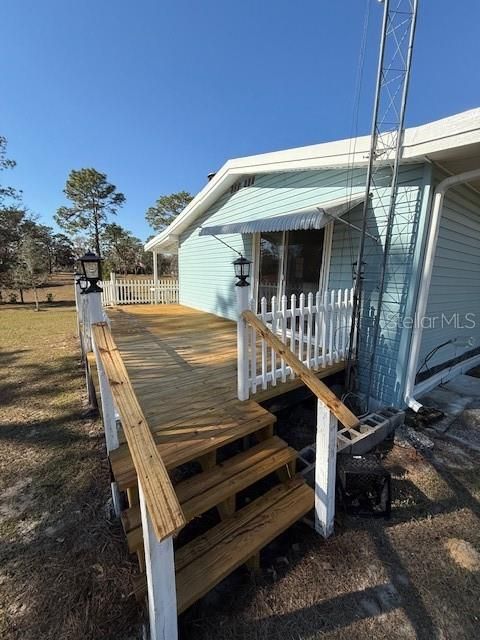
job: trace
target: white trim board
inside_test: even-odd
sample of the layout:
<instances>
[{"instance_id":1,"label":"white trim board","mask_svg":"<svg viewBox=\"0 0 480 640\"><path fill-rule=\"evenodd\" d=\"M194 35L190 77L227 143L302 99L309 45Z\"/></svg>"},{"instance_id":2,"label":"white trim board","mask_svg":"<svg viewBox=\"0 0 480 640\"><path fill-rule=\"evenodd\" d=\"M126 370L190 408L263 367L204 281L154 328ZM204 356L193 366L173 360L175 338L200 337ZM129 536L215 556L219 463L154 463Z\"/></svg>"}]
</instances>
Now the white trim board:
<instances>
[{"instance_id":1,"label":"white trim board","mask_svg":"<svg viewBox=\"0 0 480 640\"><path fill-rule=\"evenodd\" d=\"M480 353L447 369L438 372L429 378L417 384L414 388L413 397L420 398L421 396L437 386L446 382L457 376L466 372L476 366L480 364Z\"/></svg>"}]
</instances>

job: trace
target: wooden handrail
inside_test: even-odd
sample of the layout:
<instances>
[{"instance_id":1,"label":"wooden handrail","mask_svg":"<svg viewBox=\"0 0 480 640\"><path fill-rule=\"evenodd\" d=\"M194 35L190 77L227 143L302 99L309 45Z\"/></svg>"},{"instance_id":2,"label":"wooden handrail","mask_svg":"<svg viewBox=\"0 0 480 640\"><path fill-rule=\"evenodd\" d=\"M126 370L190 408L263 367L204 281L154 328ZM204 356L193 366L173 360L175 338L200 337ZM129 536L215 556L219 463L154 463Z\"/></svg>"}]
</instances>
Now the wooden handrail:
<instances>
[{"instance_id":1,"label":"wooden handrail","mask_svg":"<svg viewBox=\"0 0 480 640\"><path fill-rule=\"evenodd\" d=\"M291 368L304 383L329 409L344 426L348 428L355 428L359 423L358 419L335 395L322 381L318 379L312 371L306 367L288 347L250 310L246 310L242 312L242 318L256 330L262 337Z\"/></svg>"},{"instance_id":2,"label":"wooden handrail","mask_svg":"<svg viewBox=\"0 0 480 640\"><path fill-rule=\"evenodd\" d=\"M107 323L92 324L92 335L111 389L115 405L119 414L129 449L144 496L155 534L160 541L174 534L185 525L185 518L169 476L158 450L147 422L139 404L122 359Z\"/></svg>"}]
</instances>

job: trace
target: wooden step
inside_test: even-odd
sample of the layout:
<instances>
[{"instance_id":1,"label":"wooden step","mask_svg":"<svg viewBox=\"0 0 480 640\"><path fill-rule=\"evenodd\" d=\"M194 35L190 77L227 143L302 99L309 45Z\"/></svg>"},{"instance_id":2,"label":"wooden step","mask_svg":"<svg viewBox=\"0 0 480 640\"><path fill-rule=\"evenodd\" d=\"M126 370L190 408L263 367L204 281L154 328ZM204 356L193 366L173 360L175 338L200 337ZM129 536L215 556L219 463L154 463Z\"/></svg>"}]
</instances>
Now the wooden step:
<instances>
[{"instance_id":1,"label":"wooden step","mask_svg":"<svg viewBox=\"0 0 480 640\"><path fill-rule=\"evenodd\" d=\"M173 436L171 441L161 442L156 444L166 468L170 470L228 444L236 440L266 428L274 424L276 419L274 415L264 410L257 418L243 421L239 417L233 427L231 423L224 425L215 425L211 428L199 429L196 433L188 435L188 439L182 439L177 435ZM110 453L110 461L113 473L120 490L125 490L136 485L136 472L126 443Z\"/></svg>"},{"instance_id":2,"label":"wooden step","mask_svg":"<svg viewBox=\"0 0 480 640\"><path fill-rule=\"evenodd\" d=\"M297 452L288 446L286 442L277 436L273 436L257 445L229 459L210 470L196 475L176 485L175 489L187 522L200 515L263 478L294 461L297 456ZM127 536L129 548L132 552L141 548L143 541L139 507L135 506L123 512L122 520Z\"/></svg>"},{"instance_id":3,"label":"wooden step","mask_svg":"<svg viewBox=\"0 0 480 640\"><path fill-rule=\"evenodd\" d=\"M223 579L312 509L314 505L314 491L301 479L295 478L287 482L277 486L218 525L178 550L175 555L177 599L177 609L180 614L214 587ZM134 592L137 598L141 599L146 593L145 575L141 574L136 582Z\"/></svg>"}]
</instances>

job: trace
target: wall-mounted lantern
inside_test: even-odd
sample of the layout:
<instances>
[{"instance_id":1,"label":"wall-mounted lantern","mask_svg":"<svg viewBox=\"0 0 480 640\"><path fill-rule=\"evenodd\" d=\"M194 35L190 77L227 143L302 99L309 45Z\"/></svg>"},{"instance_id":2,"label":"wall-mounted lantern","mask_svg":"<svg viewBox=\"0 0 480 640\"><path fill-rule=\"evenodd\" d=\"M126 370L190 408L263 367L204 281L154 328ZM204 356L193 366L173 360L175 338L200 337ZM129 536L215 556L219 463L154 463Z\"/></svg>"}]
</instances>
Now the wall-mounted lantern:
<instances>
[{"instance_id":1,"label":"wall-mounted lantern","mask_svg":"<svg viewBox=\"0 0 480 640\"><path fill-rule=\"evenodd\" d=\"M242 255L233 262L235 273L236 278L237 277L238 281L236 282L236 286L243 287L249 286L249 282L247 280L250 274L250 268L251 262Z\"/></svg>"},{"instance_id":2,"label":"wall-mounted lantern","mask_svg":"<svg viewBox=\"0 0 480 640\"><path fill-rule=\"evenodd\" d=\"M79 259L83 271L83 275L79 282L80 287L85 294L96 292L101 292L104 290L98 285L98 281L101 280L101 258L92 252L88 252ZM86 283L87 287L82 284L82 279Z\"/></svg>"},{"instance_id":3,"label":"wall-mounted lantern","mask_svg":"<svg viewBox=\"0 0 480 640\"><path fill-rule=\"evenodd\" d=\"M83 273L77 272L74 274L76 286L77 284L82 292L87 289L88 283Z\"/></svg>"}]
</instances>

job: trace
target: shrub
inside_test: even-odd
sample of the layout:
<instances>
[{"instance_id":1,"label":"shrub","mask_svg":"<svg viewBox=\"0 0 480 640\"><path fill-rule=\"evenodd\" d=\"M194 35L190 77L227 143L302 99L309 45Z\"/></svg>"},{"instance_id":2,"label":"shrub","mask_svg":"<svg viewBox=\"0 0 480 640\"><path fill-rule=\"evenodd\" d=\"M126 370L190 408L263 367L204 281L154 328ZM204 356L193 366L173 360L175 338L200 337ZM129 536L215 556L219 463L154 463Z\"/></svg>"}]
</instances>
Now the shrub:
<instances>
[{"instance_id":1,"label":"shrub","mask_svg":"<svg viewBox=\"0 0 480 640\"><path fill-rule=\"evenodd\" d=\"M8 297L9 303L13 304L17 303L17 295L13 292L9 294L9 299Z\"/></svg>"},{"instance_id":2,"label":"shrub","mask_svg":"<svg viewBox=\"0 0 480 640\"><path fill-rule=\"evenodd\" d=\"M54 300L54 294L50 292L46 294L46 302L48 303L52 303Z\"/></svg>"}]
</instances>

